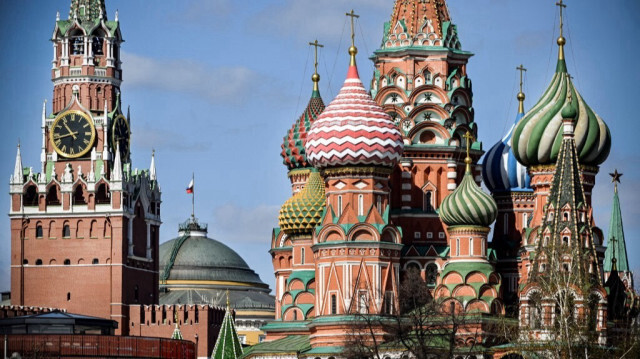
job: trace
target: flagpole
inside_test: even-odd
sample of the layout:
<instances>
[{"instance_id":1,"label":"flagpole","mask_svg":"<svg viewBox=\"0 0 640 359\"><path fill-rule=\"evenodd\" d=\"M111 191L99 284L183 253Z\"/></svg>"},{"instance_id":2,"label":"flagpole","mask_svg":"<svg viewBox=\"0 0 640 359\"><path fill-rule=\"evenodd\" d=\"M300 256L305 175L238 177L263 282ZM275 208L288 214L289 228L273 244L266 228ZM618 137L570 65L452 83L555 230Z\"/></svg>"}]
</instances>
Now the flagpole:
<instances>
[{"instance_id":1,"label":"flagpole","mask_svg":"<svg viewBox=\"0 0 640 359\"><path fill-rule=\"evenodd\" d=\"M194 178L195 180L195 175L196 174L192 173L192 181L194 185L192 192L192 220L195 220L195 183Z\"/></svg>"}]
</instances>

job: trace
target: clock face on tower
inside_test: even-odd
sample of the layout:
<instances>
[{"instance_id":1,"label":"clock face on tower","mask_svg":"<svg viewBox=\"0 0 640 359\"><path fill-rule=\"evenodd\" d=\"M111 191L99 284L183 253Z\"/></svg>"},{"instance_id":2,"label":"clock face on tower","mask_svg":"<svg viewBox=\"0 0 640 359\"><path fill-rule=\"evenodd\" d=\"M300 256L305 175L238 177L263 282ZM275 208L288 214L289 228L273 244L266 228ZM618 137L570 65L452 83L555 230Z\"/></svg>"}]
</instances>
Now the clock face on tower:
<instances>
[{"instance_id":1,"label":"clock face on tower","mask_svg":"<svg viewBox=\"0 0 640 359\"><path fill-rule=\"evenodd\" d=\"M114 151L115 151L119 144L120 152L121 156L123 159L128 157L129 153L130 139L130 130L128 122L126 118L122 115L118 115L113 121L112 132L112 147Z\"/></svg>"},{"instance_id":2,"label":"clock face on tower","mask_svg":"<svg viewBox=\"0 0 640 359\"><path fill-rule=\"evenodd\" d=\"M82 156L89 152L94 142L96 137L94 124L90 117L83 112L70 110L64 112L57 116L50 130L50 140L56 152L60 155L69 158L77 158Z\"/></svg>"}]
</instances>

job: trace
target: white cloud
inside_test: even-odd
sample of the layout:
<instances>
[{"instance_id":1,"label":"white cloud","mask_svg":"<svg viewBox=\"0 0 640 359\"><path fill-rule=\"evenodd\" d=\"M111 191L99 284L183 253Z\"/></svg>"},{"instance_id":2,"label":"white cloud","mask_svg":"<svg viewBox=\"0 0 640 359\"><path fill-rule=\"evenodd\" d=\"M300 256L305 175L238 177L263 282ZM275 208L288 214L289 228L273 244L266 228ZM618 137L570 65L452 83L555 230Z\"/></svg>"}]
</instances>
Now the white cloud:
<instances>
[{"instance_id":1,"label":"white cloud","mask_svg":"<svg viewBox=\"0 0 640 359\"><path fill-rule=\"evenodd\" d=\"M199 137L188 134L177 132L174 130L158 126L164 126L161 124L155 124L145 123L139 128L144 128L144 131L137 132L135 131L131 134L135 145L135 149L142 149L147 150L160 148L164 151L181 152L187 152L191 153L198 152L206 152L210 150L212 146L210 141L204 140Z\"/></svg>"},{"instance_id":2,"label":"white cloud","mask_svg":"<svg viewBox=\"0 0 640 359\"><path fill-rule=\"evenodd\" d=\"M300 39L306 40L318 38L323 41L336 40L343 32L347 33L350 31L346 25L345 13L353 8L356 13L367 10L387 10L391 12L393 4L386 0L352 0L348 4L333 0L287 0L277 5L267 7L252 20L251 25L258 31L274 31L284 34L290 34ZM373 33L377 35L378 31Z\"/></svg>"},{"instance_id":3,"label":"white cloud","mask_svg":"<svg viewBox=\"0 0 640 359\"><path fill-rule=\"evenodd\" d=\"M128 74L126 80L128 86L154 89L198 95L209 101L216 103L232 102L236 103L242 100L247 90L251 88L257 76L255 72L245 67L239 66L233 66L215 67L186 59L160 60L146 57L126 52L122 53L124 71Z\"/></svg>"}]
</instances>

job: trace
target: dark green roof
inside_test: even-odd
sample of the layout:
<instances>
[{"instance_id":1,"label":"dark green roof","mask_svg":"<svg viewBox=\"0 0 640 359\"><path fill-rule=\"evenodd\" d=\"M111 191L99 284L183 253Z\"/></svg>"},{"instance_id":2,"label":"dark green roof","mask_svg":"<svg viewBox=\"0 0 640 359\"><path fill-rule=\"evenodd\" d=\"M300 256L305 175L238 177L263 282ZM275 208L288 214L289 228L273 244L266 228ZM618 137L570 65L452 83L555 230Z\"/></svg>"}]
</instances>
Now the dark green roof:
<instances>
[{"instance_id":1,"label":"dark green roof","mask_svg":"<svg viewBox=\"0 0 640 359\"><path fill-rule=\"evenodd\" d=\"M267 342L260 343L250 347L246 348L242 358L250 358L262 354L293 354L305 352L311 349L310 341L308 335L290 335L285 338Z\"/></svg>"},{"instance_id":2,"label":"dark green roof","mask_svg":"<svg viewBox=\"0 0 640 359\"><path fill-rule=\"evenodd\" d=\"M236 359L242 357L243 352L241 344L236 331L233 318L231 314L231 310L228 306L227 308L211 357L211 359Z\"/></svg>"},{"instance_id":3,"label":"dark green roof","mask_svg":"<svg viewBox=\"0 0 640 359\"><path fill-rule=\"evenodd\" d=\"M610 272L612 268L612 260L615 254L617 271L629 272L629 267L622 218L618 193L616 188L613 200L611 217L609 227L607 249L605 253L604 265L604 269L606 272Z\"/></svg>"},{"instance_id":4,"label":"dark green roof","mask_svg":"<svg viewBox=\"0 0 640 359\"><path fill-rule=\"evenodd\" d=\"M202 230L182 231L181 236L161 244L159 250L159 267L170 271L167 275L161 275L167 280L196 280L219 281L229 281L258 284L266 287L265 283L261 281L259 277L235 251L219 241L206 237L206 229Z\"/></svg>"}]
</instances>

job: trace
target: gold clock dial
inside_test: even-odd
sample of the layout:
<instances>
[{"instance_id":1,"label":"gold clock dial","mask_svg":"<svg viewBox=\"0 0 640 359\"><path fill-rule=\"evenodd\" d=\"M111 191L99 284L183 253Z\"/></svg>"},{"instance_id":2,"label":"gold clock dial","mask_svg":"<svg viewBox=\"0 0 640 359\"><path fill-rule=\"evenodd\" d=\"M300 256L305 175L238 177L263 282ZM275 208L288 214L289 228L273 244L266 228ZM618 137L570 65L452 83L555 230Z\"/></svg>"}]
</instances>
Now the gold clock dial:
<instances>
[{"instance_id":1,"label":"gold clock dial","mask_svg":"<svg viewBox=\"0 0 640 359\"><path fill-rule=\"evenodd\" d=\"M55 151L60 155L69 158L77 158L82 156L90 151L95 140L96 134L95 128L93 122L89 116L83 112L70 110L64 112L57 116L53 124L50 129L50 140Z\"/></svg>"},{"instance_id":2,"label":"gold clock dial","mask_svg":"<svg viewBox=\"0 0 640 359\"><path fill-rule=\"evenodd\" d=\"M111 134L111 141L113 150L116 151L119 144L120 152L121 156L123 159L128 157L130 148L130 130L128 122L126 118L122 115L118 115L113 121L112 129Z\"/></svg>"}]
</instances>

